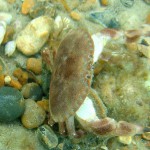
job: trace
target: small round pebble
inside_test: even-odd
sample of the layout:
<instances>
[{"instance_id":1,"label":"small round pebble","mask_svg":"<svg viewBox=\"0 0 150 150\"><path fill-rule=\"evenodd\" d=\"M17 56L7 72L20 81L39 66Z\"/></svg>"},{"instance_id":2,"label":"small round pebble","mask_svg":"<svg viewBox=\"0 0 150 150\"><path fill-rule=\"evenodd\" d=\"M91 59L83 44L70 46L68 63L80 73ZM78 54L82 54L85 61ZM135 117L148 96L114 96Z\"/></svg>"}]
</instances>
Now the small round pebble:
<instances>
[{"instance_id":1,"label":"small round pebble","mask_svg":"<svg viewBox=\"0 0 150 150\"><path fill-rule=\"evenodd\" d=\"M132 141L132 137L130 136L119 136L118 139L119 137L119 142L124 144L127 145L131 144Z\"/></svg>"},{"instance_id":2,"label":"small round pebble","mask_svg":"<svg viewBox=\"0 0 150 150\"><path fill-rule=\"evenodd\" d=\"M33 100L32 99L29 99L25 100L25 111L21 118L22 123L26 128L31 129L39 127L44 121L46 116L46 114L44 110Z\"/></svg>"},{"instance_id":3,"label":"small round pebble","mask_svg":"<svg viewBox=\"0 0 150 150\"><path fill-rule=\"evenodd\" d=\"M100 0L101 5L104 6L105 6L109 5L109 1L107 0Z\"/></svg>"},{"instance_id":4,"label":"small round pebble","mask_svg":"<svg viewBox=\"0 0 150 150\"><path fill-rule=\"evenodd\" d=\"M37 131L37 135L40 141L41 143L42 141L42 143L45 147L49 149L54 148L58 145L58 138L57 137L51 128L47 125L42 125L44 126L39 127Z\"/></svg>"},{"instance_id":5,"label":"small round pebble","mask_svg":"<svg viewBox=\"0 0 150 150\"><path fill-rule=\"evenodd\" d=\"M41 100L42 99L42 95L43 95L42 89L38 84L33 82L34 83L28 83L24 85L21 92L22 92L24 98L26 99Z\"/></svg>"},{"instance_id":6,"label":"small round pebble","mask_svg":"<svg viewBox=\"0 0 150 150\"><path fill-rule=\"evenodd\" d=\"M28 73L24 71L20 68L16 68L13 73L13 76L16 77L21 84L24 85L28 82L28 77L29 79L28 74Z\"/></svg>"},{"instance_id":7,"label":"small round pebble","mask_svg":"<svg viewBox=\"0 0 150 150\"><path fill-rule=\"evenodd\" d=\"M26 65L27 69L28 70L29 70L36 74L41 74L42 70L42 60L41 59L33 58L29 58L27 61Z\"/></svg>"},{"instance_id":8,"label":"small round pebble","mask_svg":"<svg viewBox=\"0 0 150 150\"><path fill-rule=\"evenodd\" d=\"M75 20L79 21L81 18L80 14L76 12L72 11L70 14L71 17Z\"/></svg>"},{"instance_id":9,"label":"small round pebble","mask_svg":"<svg viewBox=\"0 0 150 150\"><path fill-rule=\"evenodd\" d=\"M0 121L3 122L9 122L14 120L21 116L23 113L25 108L24 101L23 97L20 91L14 88L10 87L1 87L0 90Z\"/></svg>"}]
</instances>

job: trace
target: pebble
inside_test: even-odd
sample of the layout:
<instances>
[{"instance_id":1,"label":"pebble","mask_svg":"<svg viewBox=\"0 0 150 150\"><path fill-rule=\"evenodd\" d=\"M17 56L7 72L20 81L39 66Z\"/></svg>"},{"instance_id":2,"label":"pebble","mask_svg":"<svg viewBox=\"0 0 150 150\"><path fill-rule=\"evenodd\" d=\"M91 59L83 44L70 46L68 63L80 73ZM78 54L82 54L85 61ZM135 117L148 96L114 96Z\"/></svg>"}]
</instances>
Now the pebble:
<instances>
[{"instance_id":1,"label":"pebble","mask_svg":"<svg viewBox=\"0 0 150 150\"><path fill-rule=\"evenodd\" d=\"M36 74L41 74L42 70L42 60L41 59L33 58L29 58L28 60L27 58L26 69L31 71Z\"/></svg>"},{"instance_id":2,"label":"pebble","mask_svg":"<svg viewBox=\"0 0 150 150\"><path fill-rule=\"evenodd\" d=\"M101 5L104 6L108 6L109 5L109 1L107 0L100 0Z\"/></svg>"},{"instance_id":3,"label":"pebble","mask_svg":"<svg viewBox=\"0 0 150 150\"><path fill-rule=\"evenodd\" d=\"M28 73L22 70L21 68L17 68L15 71L14 69L13 76L17 78L19 82L23 85L27 83L28 79Z\"/></svg>"},{"instance_id":4,"label":"pebble","mask_svg":"<svg viewBox=\"0 0 150 150\"><path fill-rule=\"evenodd\" d=\"M134 0L120 0L121 2L124 6L129 8L133 6L134 4Z\"/></svg>"},{"instance_id":5,"label":"pebble","mask_svg":"<svg viewBox=\"0 0 150 150\"><path fill-rule=\"evenodd\" d=\"M49 112L49 101L45 99L44 99L40 101L37 101L37 104L47 112Z\"/></svg>"},{"instance_id":6,"label":"pebble","mask_svg":"<svg viewBox=\"0 0 150 150\"><path fill-rule=\"evenodd\" d=\"M7 75L5 76L4 77L4 84L15 88L19 90L23 87L22 86L18 80L12 78L11 76Z\"/></svg>"},{"instance_id":7,"label":"pebble","mask_svg":"<svg viewBox=\"0 0 150 150\"><path fill-rule=\"evenodd\" d=\"M6 31L6 23L4 21L0 21L0 46L4 38Z\"/></svg>"},{"instance_id":8,"label":"pebble","mask_svg":"<svg viewBox=\"0 0 150 150\"><path fill-rule=\"evenodd\" d=\"M39 127L44 121L46 116L46 114L44 110L33 100L32 99L29 99L25 100L25 111L21 118L22 123L26 128L31 129Z\"/></svg>"},{"instance_id":9,"label":"pebble","mask_svg":"<svg viewBox=\"0 0 150 150\"><path fill-rule=\"evenodd\" d=\"M73 19L79 21L81 18L81 16L79 15L80 14L74 11L73 10L70 14L70 15L72 18Z\"/></svg>"},{"instance_id":10,"label":"pebble","mask_svg":"<svg viewBox=\"0 0 150 150\"><path fill-rule=\"evenodd\" d=\"M46 16L41 16L37 18L32 20L25 28L26 29L22 30L20 34L18 34L16 41L17 46L18 50L22 52L24 55L29 56L34 55L40 51L40 50L47 40L52 29L53 25L53 20L50 18Z\"/></svg>"},{"instance_id":11,"label":"pebble","mask_svg":"<svg viewBox=\"0 0 150 150\"><path fill-rule=\"evenodd\" d=\"M9 41L5 46L5 55L9 56L8 57L12 56L13 52L14 53L16 49L16 42L14 41Z\"/></svg>"},{"instance_id":12,"label":"pebble","mask_svg":"<svg viewBox=\"0 0 150 150\"><path fill-rule=\"evenodd\" d=\"M18 80L12 79L11 80L9 86L13 87L19 90L23 87L22 86Z\"/></svg>"},{"instance_id":13,"label":"pebble","mask_svg":"<svg viewBox=\"0 0 150 150\"><path fill-rule=\"evenodd\" d=\"M4 79L5 85L9 85L11 81L11 77L7 75L7 77L6 75Z\"/></svg>"},{"instance_id":14,"label":"pebble","mask_svg":"<svg viewBox=\"0 0 150 150\"><path fill-rule=\"evenodd\" d=\"M51 128L47 125L42 125L42 126L38 128L37 133L38 139L39 137L40 142L42 142L42 143L47 149L51 149L56 147L58 144L58 139L56 135Z\"/></svg>"},{"instance_id":15,"label":"pebble","mask_svg":"<svg viewBox=\"0 0 150 150\"><path fill-rule=\"evenodd\" d=\"M38 84L33 82L34 83L28 83L23 86L22 91L21 91L25 99L26 99L41 100L42 98L43 93L41 88Z\"/></svg>"},{"instance_id":16,"label":"pebble","mask_svg":"<svg viewBox=\"0 0 150 150\"><path fill-rule=\"evenodd\" d=\"M35 5L35 0L24 0L22 4L22 6L21 10L22 14L27 15L32 7Z\"/></svg>"},{"instance_id":17,"label":"pebble","mask_svg":"<svg viewBox=\"0 0 150 150\"><path fill-rule=\"evenodd\" d=\"M24 100L22 95L21 92L20 93L17 89L10 87L1 87L0 90L0 121L3 122L7 122L12 121L16 119L22 115L24 111L25 106L24 104Z\"/></svg>"},{"instance_id":18,"label":"pebble","mask_svg":"<svg viewBox=\"0 0 150 150\"><path fill-rule=\"evenodd\" d=\"M0 20L6 22L7 24L7 25L11 23L12 19L12 15L9 13L4 12L0 12Z\"/></svg>"},{"instance_id":19,"label":"pebble","mask_svg":"<svg viewBox=\"0 0 150 150\"><path fill-rule=\"evenodd\" d=\"M132 140L132 137L130 136L119 136L118 139L119 137L119 142L123 144L127 145L131 144Z\"/></svg>"}]
</instances>

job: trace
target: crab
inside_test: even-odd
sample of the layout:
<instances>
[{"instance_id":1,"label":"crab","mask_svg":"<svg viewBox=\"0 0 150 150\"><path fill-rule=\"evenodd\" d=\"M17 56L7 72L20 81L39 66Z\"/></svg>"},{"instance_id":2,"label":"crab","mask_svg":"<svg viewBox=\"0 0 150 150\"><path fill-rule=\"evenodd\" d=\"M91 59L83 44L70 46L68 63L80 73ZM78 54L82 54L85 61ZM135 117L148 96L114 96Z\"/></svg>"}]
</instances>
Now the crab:
<instances>
[{"instance_id":1,"label":"crab","mask_svg":"<svg viewBox=\"0 0 150 150\"><path fill-rule=\"evenodd\" d=\"M49 101L50 120L50 124L57 123L59 124L59 130L62 135L66 130L70 138L78 137L78 132L76 132L74 122L74 116L78 121L80 125L86 130L100 136L124 136L128 135L132 136L136 134L140 134L146 131L149 131L149 128L145 128L134 124L129 123L125 121L121 121L117 122L112 118L107 117L107 110L105 106L99 96L97 92L91 87L93 75L93 64L97 59L99 54L95 54L94 49L94 43L90 35L87 30L83 29L75 29L77 30L70 31L60 44L56 54L52 68L52 75L50 84ZM43 57L46 52L43 51Z\"/></svg>"}]
</instances>

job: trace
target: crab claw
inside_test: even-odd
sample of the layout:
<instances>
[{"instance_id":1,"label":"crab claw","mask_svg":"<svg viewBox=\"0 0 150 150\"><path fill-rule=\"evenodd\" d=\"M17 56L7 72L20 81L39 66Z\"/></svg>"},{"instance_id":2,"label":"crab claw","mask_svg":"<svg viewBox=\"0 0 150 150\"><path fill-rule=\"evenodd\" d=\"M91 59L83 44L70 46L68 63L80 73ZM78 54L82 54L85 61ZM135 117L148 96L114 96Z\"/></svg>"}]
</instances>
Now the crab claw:
<instances>
[{"instance_id":1,"label":"crab claw","mask_svg":"<svg viewBox=\"0 0 150 150\"><path fill-rule=\"evenodd\" d=\"M145 128L142 127L137 125L133 124L123 121L119 121L118 124L114 119L108 118L104 118L106 119L101 119L97 121L89 123L89 125L91 129L94 133L98 135L111 136L133 136L137 134L142 134L144 132Z\"/></svg>"},{"instance_id":2,"label":"crab claw","mask_svg":"<svg viewBox=\"0 0 150 150\"><path fill-rule=\"evenodd\" d=\"M112 136L114 131L115 131L117 122L113 119L109 118L104 118L106 119L99 119L95 121L89 122L87 122L87 128L89 131L94 133L98 135L105 136Z\"/></svg>"},{"instance_id":3,"label":"crab claw","mask_svg":"<svg viewBox=\"0 0 150 150\"><path fill-rule=\"evenodd\" d=\"M121 136L133 136L137 134L141 134L145 132L150 132L150 128L146 128L133 124L129 123L125 121L121 121L117 122L113 119L111 118L106 118L104 119L100 119L95 121L89 122L81 120L79 122L83 125L84 123L84 128L90 132L94 133L94 134L106 137Z\"/></svg>"},{"instance_id":4,"label":"crab claw","mask_svg":"<svg viewBox=\"0 0 150 150\"><path fill-rule=\"evenodd\" d=\"M142 134L144 132L144 128L141 126L126 122L127 121L119 121L117 124L117 126L114 134L118 136L133 136L137 134Z\"/></svg>"},{"instance_id":5,"label":"crab claw","mask_svg":"<svg viewBox=\"0 0 150 150\"><path fill-rule=\"evenodd\" d=\"M144 128L140 126L130 123L129 123L125 121L120 121L118 122L111 118L106 117L106 118L103 119L98 116L93 103L92 99L91 99L88 97L87 97L82 105L76 113L76 118L81 125L85 130L104 137L122 136L133 136L137 134L141 134L144 132L150 132L150 128Z\"/></svg>"}]
</instances>

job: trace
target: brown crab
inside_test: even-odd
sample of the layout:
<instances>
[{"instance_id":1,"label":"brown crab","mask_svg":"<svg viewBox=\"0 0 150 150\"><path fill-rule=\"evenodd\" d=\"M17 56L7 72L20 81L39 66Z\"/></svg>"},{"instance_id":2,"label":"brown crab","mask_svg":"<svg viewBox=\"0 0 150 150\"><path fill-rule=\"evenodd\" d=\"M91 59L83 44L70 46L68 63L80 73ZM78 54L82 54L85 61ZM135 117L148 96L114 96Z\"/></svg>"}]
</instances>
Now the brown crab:
<instances>
[{"instance_id":1,"label":"brown crab","mask_svg":"<svg viewBox=\"0 0 150 150\"><path fill-rule=\"evenodd\" d=\"M68 34L61 43L57 51L52 71L52 76L50 86L49 106L50 112L50 122L54 121L59 123L59 129L61 133L65 132L65 126L67 129L67 131L70 137L73 137L77 135L75 131L74 122L74 115L83 127L85 129L98 135L110 136L131 135L137 134L148 130L147 129L124 121L117 122L113 119L106 117L107 112L105 107L95 90L91 88L92 77L93 75L93 70L92 68L93 64L94 44L92 39L90 35L86 30L82 29L77 29L68 33ZM83 115L87 111L87 117ZM88 115L88 111L90 112ZM89 117L92 116L92 118Z\"/></svg>"}]
</instances>

